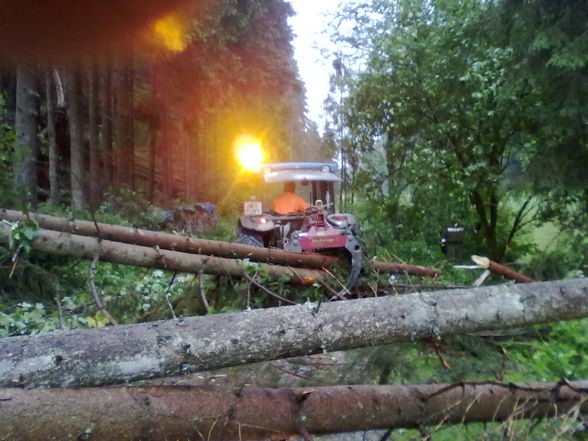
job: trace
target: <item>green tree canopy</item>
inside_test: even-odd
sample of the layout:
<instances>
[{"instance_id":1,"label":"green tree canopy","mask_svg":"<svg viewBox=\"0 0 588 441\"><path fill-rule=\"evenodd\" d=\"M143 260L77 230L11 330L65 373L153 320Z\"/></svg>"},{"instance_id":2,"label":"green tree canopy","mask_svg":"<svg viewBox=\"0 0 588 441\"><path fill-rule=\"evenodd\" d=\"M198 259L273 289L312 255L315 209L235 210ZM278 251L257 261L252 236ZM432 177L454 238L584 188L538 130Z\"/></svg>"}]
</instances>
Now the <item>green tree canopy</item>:
<instances>
[{"instance_id":1,"label":"green tree canopy","mask_svg":"<svg viewBox=\"0 0 588 441\"><path fill-rule=\"evenodd\" d=\"M437 231L435 225L455 219L478 224L488 256L498 260L504 258L516 235L526 223L546 214L546 207L561 206L561 194L585 192L585 181L574 179L586 162L576 164L586 153L586 123L580 123L584 108L580 98L585 95L585 85L580 86L578 77L584 75L584 52L574 49L583 43L583 35L571 36L565 19L556 14L571 17L545 1L543 15L526 2L490 2L474 0L446 1L401 0L394 2L375 1L353 8L353 16L368 17L373 24L364 35L354 35L353 44L370 42L366 65L348 79L349 92L341 108L350 136L360 147L363 173L359 173L358 182L373 195L383 191L390 215L399 223L420 218L421 229L412 227L410 234ZM550 55L539 52L540 32L552 32L555 26L567 36L549 44ZM565 158L567 178L552 178L559 167L557 158L569 148L575 152ZM370 156L382 165L373 173ZM585 34L585 20L575 28ZM551 18L548 24L540 22L544 14ZM566 98L556 99L562 87ZM551 168L552 173L541 172L544 167Z\"/></svg>"}]
</instances>

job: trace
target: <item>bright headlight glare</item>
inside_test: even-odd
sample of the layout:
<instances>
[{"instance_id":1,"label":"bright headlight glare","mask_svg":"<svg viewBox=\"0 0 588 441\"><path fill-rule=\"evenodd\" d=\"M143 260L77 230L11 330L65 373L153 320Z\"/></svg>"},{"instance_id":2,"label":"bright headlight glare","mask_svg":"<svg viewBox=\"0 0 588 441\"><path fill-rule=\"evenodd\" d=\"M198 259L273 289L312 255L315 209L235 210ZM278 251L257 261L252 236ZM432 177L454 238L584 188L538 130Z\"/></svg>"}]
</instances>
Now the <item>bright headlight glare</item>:
<instances>
[{"instance_id":1,"label":"bright headlight glare","mask_svg":"<svg viewBox=\"0 0 588 441\"><path fill-rule=\"evenodd\" d=\"M256 138L250 135L240 135L235 142L235 151L238 162L244 170L253 171L255 172L259 170L259 167L263 160L264 154L260 141Z\"/></svg>"}]
</instances>

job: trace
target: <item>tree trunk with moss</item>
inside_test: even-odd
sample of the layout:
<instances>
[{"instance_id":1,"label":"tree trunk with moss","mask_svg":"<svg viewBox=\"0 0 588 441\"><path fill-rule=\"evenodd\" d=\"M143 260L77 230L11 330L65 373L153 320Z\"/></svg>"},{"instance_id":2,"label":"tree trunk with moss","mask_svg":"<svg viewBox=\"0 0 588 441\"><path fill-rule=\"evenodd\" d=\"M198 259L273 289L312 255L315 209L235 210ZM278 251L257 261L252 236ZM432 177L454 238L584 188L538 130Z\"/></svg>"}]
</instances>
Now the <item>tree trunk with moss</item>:
<instances>
[{"instance_id":1,"label":"tree trunk with moss","mask_svg":"<svg viewBox=\"0 0 588 441\"><path fill-rule=\"evenodd\" d=\"M442 291L334 302L316 303L205 316L100 329L78 330L0 339L0 386L78 386L105 385L149 378L163 377L275 359L434 337L522 326L553 321L588 317L588 279L575 279L564 281L492 286L446 292Z\"/></svg>"}]
</instances>

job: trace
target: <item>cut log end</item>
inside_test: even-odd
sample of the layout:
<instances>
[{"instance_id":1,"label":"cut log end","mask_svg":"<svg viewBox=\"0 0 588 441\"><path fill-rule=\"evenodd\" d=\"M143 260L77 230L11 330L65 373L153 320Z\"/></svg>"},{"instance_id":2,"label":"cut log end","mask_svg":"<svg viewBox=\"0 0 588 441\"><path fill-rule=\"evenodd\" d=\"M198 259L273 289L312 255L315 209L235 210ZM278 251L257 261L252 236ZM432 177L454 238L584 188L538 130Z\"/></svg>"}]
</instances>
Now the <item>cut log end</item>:
<instances>
[{"instance_id":1,"label":"cut log end","mask_svg":"<svg viewBox=\"0 0 588 441\"><path fill-rule=\"evenodd\" d=\"M471 258L475 263L485 269L488 269L490 265L490 261L491 260L486 257L479 256L475 255L472 255Z\"/></svg>"}]
</instances>

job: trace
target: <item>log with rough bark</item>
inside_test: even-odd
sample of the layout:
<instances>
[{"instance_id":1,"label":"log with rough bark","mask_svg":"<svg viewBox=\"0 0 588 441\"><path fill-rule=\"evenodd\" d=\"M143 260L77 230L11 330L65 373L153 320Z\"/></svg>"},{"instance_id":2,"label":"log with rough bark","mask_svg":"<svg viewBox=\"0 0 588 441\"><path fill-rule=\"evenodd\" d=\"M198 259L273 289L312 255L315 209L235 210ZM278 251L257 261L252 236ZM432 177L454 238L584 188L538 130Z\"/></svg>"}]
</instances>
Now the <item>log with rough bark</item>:
<instances>
[{"instance_id":1,"label":"log with rough bark","mask_svg":"<svg viewBox=\"0 0 588 441\"><path fill-rule=\"evenodd\" d=\"M149 378L163 377L281 358L427 338L444 335L508 328L588 316L588 278L551 282L492 286L458 290L442 291L324 303L307 303L300 305L205 316L100 329L62 331L32 336L9 337L0 340L0 386L80 386L103 385Z\"/></svg>"},{"instance_id":2,"label":"log with rough bark","mask_svg":"<svg viewBox=\"0 0 588 441\"><path fill-rule=\"evenodd\" d=\"M170 250L196 254L209 255L219 257L249 259L256 262L270 263L289 266L311 268L321 268L328 267L337 263L338 257L318 254L296 253L274 248L263 248L221 241L203 239L110 224L98 223L98 233L94 222L64 218L48 215L29 213L30 218L38 222L41 228L84 236L97 237L113 241ZM407 274L422 277L439 277L442 272L420 266L370 260L368 264L374 270L381 273L394 273ZM22 212L8 209L0 209L0 218L12 222L22 221L28 218Z\"/></svg>"},{"instance_id":3,"label":"log with rough bark","mask_svg":"<svg viewBox=\"0 0 588 441\"><path fill-rule=\"evenodd\" d=\"M54 255L67 256L93 260L98 253L100 260L115 263L191 273L205 272L209 274L224 275L239 278L246 274L246 266L239 260L184 253L143 246L122 243L48 230L39 230L38 234L31 244L32 249ZM266 272L268 276L275 279L285 277L292 283L310 283L323 279L322 271L302 268L291 268L282 266L259 263L259 270ZM10 235L10 227L0 222L0 243L8 244Z\"/></svg>"},{"instance_id":4,"label":"log with rough bark","mask_svg":"<svg viewBox=\"0 0 588 441\"><path fill-rule=\"evenodd\" d=\"M120 242L151 247L157 246L162 249L198 254L211 255L218 257L249 259L253 261L300 267L319 268L330 266L337 262L337 257L314 254L305 254L289 252L282 250L255 247L241 244L210 240L152 231L109 224L98 223L98 233L94 222L69 219L54 216L30 213L30 217L39 223L41 228L79 235L95 237L99 236L103 239ZM0 209L0 218L12 222L21 221L27 218L22 212L13 210Z\"/></svg>"},{"instance_id":5,"label":"log with rough bark","mask_svg":"<svg viewBox=\"0 0 588 441\"><path fill-rule=\"evenodd\" d=\"M508 279L523 283L529 283L534 281L530 278L507 267L503 265L497 263L485 257L473 255L471 257L474 262L479 265L483 268L488 270L494 273L502 276Z\"/></svg>"},{"instance_id":6,"label":"log with rough bark","mask_svg":"<svg viewBox=\"0 0 588 441\"><path fill-rule=\"evenodd\" d=\"M310 434L325 434L384 428L413 428L472 422L498 422L510 419L557 417L588 412L588 381L567 383L502 384L493 382L446 385L376 386L337 386L297 389L262 389L243 387L231 390L183 386L99 388L77 389L0 389L0 439L24 440L58 439L64 440L141 441L168 439L177 441L199 439L220 440L282 439L290 436L301 435L308 439Z\"/></svg>"},{"instance_id":7,"label":"log with rough bark","mask_svg":"<svg viewBox=\"0 0 588 441\"><path fill-rule=\"evenodd\" d=\"M372 269L378 272L384 273L403 274L407 274L422 277L428 277L435 278L441 276L441 271L428 268L416 265L403 264L388 262L383 262L372 260L368 263Z\"/></svg>"}]
</instances>

